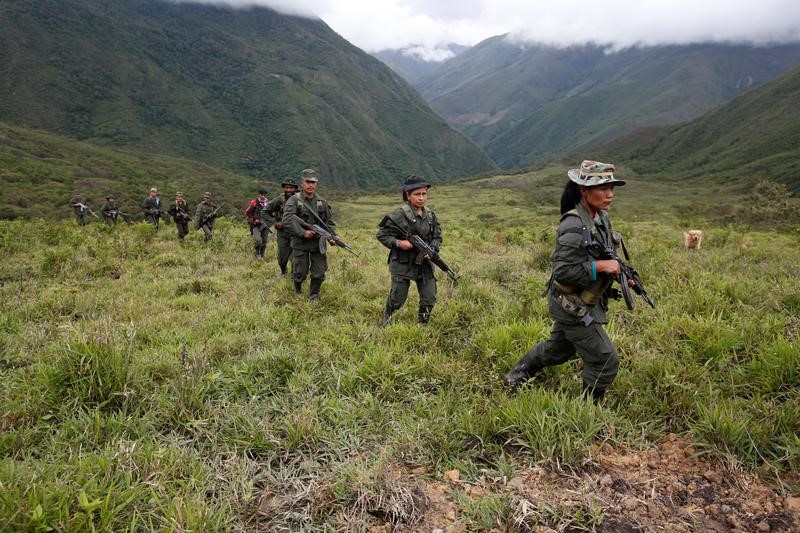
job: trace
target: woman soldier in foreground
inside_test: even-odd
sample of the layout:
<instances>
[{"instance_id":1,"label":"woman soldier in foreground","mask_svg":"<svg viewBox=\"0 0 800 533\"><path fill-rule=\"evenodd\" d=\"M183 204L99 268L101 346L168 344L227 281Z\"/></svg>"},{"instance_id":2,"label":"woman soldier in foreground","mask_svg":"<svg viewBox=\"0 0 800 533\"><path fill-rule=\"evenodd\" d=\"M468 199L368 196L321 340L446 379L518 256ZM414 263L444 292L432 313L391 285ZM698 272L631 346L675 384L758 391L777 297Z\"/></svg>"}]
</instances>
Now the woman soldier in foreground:
<instances>
[{"instance_id":1,"label":"woman soldier in foreground","mask_svg":"<svg viewBox=\"0 0 800 533\"><path fill-rule=\"evenodd\" d=\"M417 176L408 176L401 188L404 204L389 215L385 216L380 223L376 237L385 246L390 249L388 260L391 277L391 288L381 320L381 325L387 325L392 314L401 308L406 301L411 280L416 282L420 300L418 318L420 324L428 324L436 299L436 283L430 257L419 252L408 239L413 234L418 235L437 252L441 245L441 231L435 214L425 206L428 190L431 186L425 179Z\"/></svg>"},{"instance_id":2,"label":"woman soldier in foreground","mask_svg":"<svg viewBox=\"0 0 800 533\"><path fill-rule=\"evenodd\" d=\"M602 326L607 323L606 311L609 296L613 296L612 282L620 273L620 265L616 260L602 259L602 248L615 247L620 243L619 235L613 232L607 212L613 198L615 186L623 186L625 181L614 178L614 165L584 160L580 169L568 170L569 179L561 196L561 219L557 232L557 243L552 259L552 274L547 288L549 313L554 322L550 338L534 346L512 370L503 377L504 384L515 390L545 367L561 364L579 355L583 361L582 375L584 396L599 402L617 374L619 363L618 354Z\"/></svg>"}]
</instances>

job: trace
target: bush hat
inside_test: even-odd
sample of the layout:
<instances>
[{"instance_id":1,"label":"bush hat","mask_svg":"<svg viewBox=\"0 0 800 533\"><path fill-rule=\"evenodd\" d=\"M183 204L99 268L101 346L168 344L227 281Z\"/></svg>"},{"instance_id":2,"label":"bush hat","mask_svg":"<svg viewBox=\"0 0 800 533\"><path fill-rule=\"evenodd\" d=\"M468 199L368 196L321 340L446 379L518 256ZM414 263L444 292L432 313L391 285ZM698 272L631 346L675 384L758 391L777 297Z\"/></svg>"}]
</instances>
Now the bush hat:
<instances>
[{"instance_id":1,"label":"bush hat","mask_svg":"<svg viewBox=\"0 0 800 533\"><path fill-rule=\"evenodd\" d=\"M407 176L404 182L401 187L401 190L404 192L415 190L421 188L429 189L432 185L425 180L425 178L415 175Z\"/></svg>"},{"instance_id":2,"label":"bush hat","mask_svg":"<svg viewBox=\"0 0 800 533\"><path fill-rule=\"evenodd\" d=\"M292 186L297 187L297 184L294 179L290 177L287 177L282 180L281 184L282 188L284 186Z\"/></svg>"},{"instance_id":3,"label":"bush hat","mask_svg":"<svg viewBox=\"0 0 800 533\"><path fill-rule=\"evenodd\" d=\"M623 186L627 182L614 177L615 165L589 160L584 160L579 169L570 169L568 172L569 179L577 184L589 187L599 185L611 183L617 186Z\"/></svg>"},{"instance_id":4,"label":"bush hat","mask_svg":"<svg viewBox=\"0 0 800 533\"><path fill-rule=\"evenodd\" d=\"M316 170L312 169L304 169L301 174L301 180L311 182L318 182L319 180L318 174Z\"/></svg>"}]
</instances>

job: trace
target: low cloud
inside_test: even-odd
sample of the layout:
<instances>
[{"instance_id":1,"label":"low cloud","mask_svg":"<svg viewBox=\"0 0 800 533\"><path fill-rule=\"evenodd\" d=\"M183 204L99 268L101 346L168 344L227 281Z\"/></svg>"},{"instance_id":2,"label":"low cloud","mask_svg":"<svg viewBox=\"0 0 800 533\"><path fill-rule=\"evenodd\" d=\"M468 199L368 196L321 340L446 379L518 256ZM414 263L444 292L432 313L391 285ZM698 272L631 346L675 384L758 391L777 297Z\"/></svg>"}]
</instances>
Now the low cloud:
<instances>
[{"instance_id":1,"label":"low cloud","mask_svg":"<svg viewBox=\"0 0 800 533\"><path fill-rule=\"evenodd\" d=\"M432 48L421 46L412 46L402 50L402 54L406 56L416 58L426 62L440 62L451 58L456 55L452 50L445 48Z\"/></svg>"},{"instance_id":2,"label":"low cloud","mask_svg":"<svg viewBox=\"0 0 800 533\"><path fill-rule=\"evenodd\" d=\"M634 46L712 42L763 44L800 43L800 3L796 0L647 0L606 0L599 5L596 1L572 0L550 2L523 0L463 0L457 3L437 0L242 0L195 0L205 3L230 5L236 7L267 6L286 14L319 17L352 43L368 51L410 48L412 54L427 60L445 56L446 45L452 43L471 45L494 35L511 33L516 40L564 46L593 43L616 49Z\"/></svg>"}]
</instances>

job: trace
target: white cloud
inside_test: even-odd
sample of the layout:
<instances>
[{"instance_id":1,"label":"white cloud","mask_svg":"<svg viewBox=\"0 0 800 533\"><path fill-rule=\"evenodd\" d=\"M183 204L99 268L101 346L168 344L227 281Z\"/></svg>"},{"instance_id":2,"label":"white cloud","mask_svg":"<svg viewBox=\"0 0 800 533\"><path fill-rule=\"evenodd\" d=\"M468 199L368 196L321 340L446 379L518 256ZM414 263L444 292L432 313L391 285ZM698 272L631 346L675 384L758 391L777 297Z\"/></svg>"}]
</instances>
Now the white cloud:
<instances>
[{"instance_id":1,"label":"white cloud","mask_svg":"<svg viewBox=\"0 0 800 533\"><path fill-rule=\"evenodd\" d=\"M446 48L430 48L418 45L403 49L402 53L403 55L416 58L426 62L440 62L451 58L455 56L454 52Z\"/></svg>"},{"instance_id":2,"label":"white cloud","mask_svg":"<svg viewBox=\"0 0 800 533\"><path fill-rule=\"evenodd\" d=\"M511 32L515 38L564 46L592 42L619 48L636 45L683 44L698 42L741 42L757 44L800 42L800 0L610 0L598 1L578 0L545 1L537 0L369 0L228 0L222 3L237 6L266 5L285 13L320 17L345 38L367 51L417 46L422 54L441 49L448 43L471 45L491 36ZM221 3L213 0L198 0L210 3Z\"/></svg>"}]
</instances>

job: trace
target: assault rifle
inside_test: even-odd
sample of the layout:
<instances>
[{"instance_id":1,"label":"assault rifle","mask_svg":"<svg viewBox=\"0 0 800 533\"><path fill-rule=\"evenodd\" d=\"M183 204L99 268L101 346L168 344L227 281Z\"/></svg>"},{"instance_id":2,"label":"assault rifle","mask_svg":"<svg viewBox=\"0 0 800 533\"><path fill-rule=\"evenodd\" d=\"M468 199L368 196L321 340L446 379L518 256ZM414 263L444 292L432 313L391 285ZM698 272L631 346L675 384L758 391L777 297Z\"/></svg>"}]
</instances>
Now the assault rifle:
<instances>
[{"instance_id":1,"label":"assault rifle","mask_svg":"<svg viewBox=\"0 0 800 533\"><path fill-rule=\"evenodd\" d=\"M202 218L200 222L197 227L201 228L216 217L219 210L226 204L223 202L208 215L206 217Z\"/></svg>"},{"instance_id":2,"label":"assault rifle","mask_svg":"<svg viewBox=\"0 0 800 533\"><path fill-rule=\"evenodd\" d=\"M94 217L99 219L100 217L93 212L86 204L80 202L72 205L75 206L80 207L82 211L86 210L87 211Z\"/></svg>"},{"instance_id":3,"label":"assault rifle","mask_svg":"<svg viewBox=\"0 0 800 533\"><path fill-rule=\"evenodd\" d=\"M294 220L304 228L313 232L320 236L320 252L324 254L325 241L330 242L336 246L340 247L352 254L358 257L359 255L349 246L336 235L317 224L309 224L297 215L292 215Z\"/></svg>"},{"instance_id":4,"label":"assault rifle","mask_svg":"<svg viewBox=\"0 0 800 533\"><path fill-rule=\"evenodd\" d=\"M188 212L181 208L176 205L176 213L181 215L181 219L182 218L187 221L192 221L192 217L190 216Z\"/></svg>"},{"instance_id":5,"label":"assault rifle","mask_svg":"<svg viewBox=\"0 0 800 533\"><path fill-rule=\"evenodd\" d=\"M420 260L422 256L428 256L431 262L437 266L447 275L454 285L458 283L458 276L452 269L440 256L437 251L432 248L422 237L401 227L388 216L384 218L386 222L390 222L395 228L400 230L403 234L405 239L409 241L417 249L420 254Z\"/></svg>"},{"instance_id":6,"label":"assault rifle","mask_svg":"<svg viewBox=\"0 0 800 533\"><path fill-rule=\"evenodd\" d=\"M620 266L620 272L618 279L621 289L622 295L628 309L632 311L635 307L634 298L631 294L630 289L632 288L635 293L641 296L644 301L652 308L656 308L654 302L648 295L641 279L636 269L622 260L614 249L611 246L602 248L603 259L612 259L617 261ZM630 260L627 250L623 241L622 243L623 252L626 260ZM633 282L632 287L629 287L628 279Z\"/></svg>"},{"instance_id":7,"label":"assault rifle","mask_svg":"<svg viewBox=\"0 0 800 533\"><path fill-rule=\"evenodd\" d=\"M116 219L117 217L118 216L122 216L124 221L127 222L125 223L130 222L130 214L123 212L119 210L111 210L107 212L109 214L109 218Z\"/></svg>"}]
</instances>

